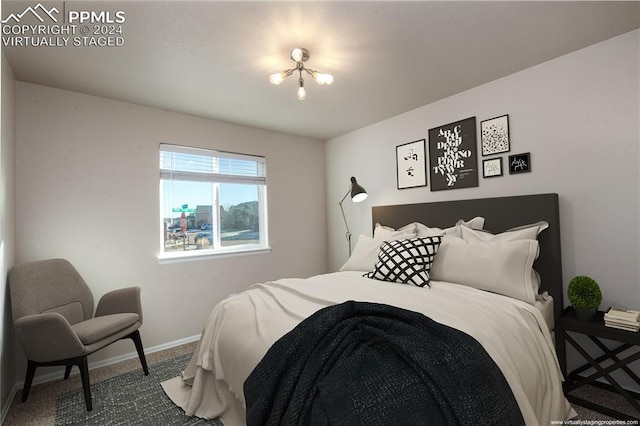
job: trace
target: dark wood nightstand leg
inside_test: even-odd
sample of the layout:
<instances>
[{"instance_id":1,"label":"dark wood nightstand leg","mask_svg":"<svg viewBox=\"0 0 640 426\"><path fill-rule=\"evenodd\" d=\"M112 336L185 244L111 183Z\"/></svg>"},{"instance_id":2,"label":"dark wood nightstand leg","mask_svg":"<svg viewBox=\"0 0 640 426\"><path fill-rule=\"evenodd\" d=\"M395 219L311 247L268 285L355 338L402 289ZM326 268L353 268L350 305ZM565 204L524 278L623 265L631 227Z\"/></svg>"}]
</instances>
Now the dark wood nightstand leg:
<instances>
[{"instance_id":1,"label":"dark wood nightstand leg","mask_svg":"<svg viewBox=\"0 0 640 426\"><path fill-rule=\"evenodd\" d=\"M619 347L613 350L609 350L603 343L593 336L589 336L594 343L609 357L617 363L621 362L619 358L616 355L621 352L616 349L623 348L626 348L621 350L625 350L632 346L627 344L626 344ZM620 368L626 372L628 376L632 378L636 383L636 384L640 385L640 378L631 370L625 364Z\"/></svg>"},{"instance_id":2,"label":"dark wood nightstand leg","mask_svg":"<svg viewBox=\"0 0 640 426\"><path fill-rule=\"evenodd\" d=\"M588 365L582 366L570 373L564 387L565 394L577 388L587 384L594 383L597 378L604 377L619 394L624 397L631 406L640 413L640 404L623 388L608 374L615 370L622 369L627 372L626 365L640 358L640 351L621 360L616 355L627 348L622 349L624 345L611 351L594 337L590 336L606 354L594 360L568 333L563 332L564 336L569 343L588 361ZM567 398L572 402L613 417L632 420L636 418L582 399L568 394ZM578 373L586 370L589 366L593 367L597 372L587 377L580 376ZM611 365L603 369L598 363L608 359L616 361ZM633 373L632 378L637 381L637 376Z\"/></svg>"},{"instance_id":3,"label":"dark wood nightstand leg","mask_svg":"<svg viewBox=\"0 0 640 426\"><path fill-rule=\"evenodd\" d=\"M593 367L589 362L573 370L567 378L566 383L571 383L576 379L571 377L579 376L579 374ZM616 355L634 346L628 344L624 344L611 351L611 353ZM595 359L595 362L599 364L611 357L606 353Z\"/></svg>"},{"instance_id":4,"label":"dark wood nightstand leg","mask_svg":"<svg viewBox=\"0 0 640 426\"><path fill-rule=\"evenodd\" d=\"M571 373L571 384L567 384L568 391L572 390L594 381L596 379L602 377L606 378L619 392L625 392L624 389L607 373L620 369L624 365L626 365L636 360L640 359L640 350L634 354L627 357L622 360L611 365L605 368L600 367L591 357L592 362L591 366L598 371L586 377ZM575 347L583 356L588 357L588 355L581 348ZM576 382L576 378L581 379Z\"/></svg>"}]
</instances>

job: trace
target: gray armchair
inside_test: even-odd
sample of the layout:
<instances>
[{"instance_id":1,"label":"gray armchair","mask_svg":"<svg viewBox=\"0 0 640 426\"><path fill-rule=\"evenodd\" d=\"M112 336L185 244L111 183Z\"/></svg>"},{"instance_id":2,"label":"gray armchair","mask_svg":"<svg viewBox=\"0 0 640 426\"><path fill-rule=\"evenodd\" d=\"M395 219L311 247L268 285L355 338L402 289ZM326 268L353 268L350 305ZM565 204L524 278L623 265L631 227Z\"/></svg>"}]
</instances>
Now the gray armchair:
<instances>
[{"instance_id":1,"label":"gray armchair","mask_svg":"<svg viewBox=\"0 0 640 426\"><path fill-rule=\"evenodd\" d=\"M40 366L66 366L64 379L68 379L72 366L77 365L80 371L87 411L92 411L92 404L89 379L87 356L120 339L129 338L133 340L145 375L149 375L139 331L143 319L142 314L139 287L124 288L107 293L100 299L94 316L94 300L91 291L76 269L65 259L51 259L15 265L9 273L9 287L15 329L28 361L28 365L22 397L24 403L27 399L36 368Z\"/></svg>"}]
</instances>

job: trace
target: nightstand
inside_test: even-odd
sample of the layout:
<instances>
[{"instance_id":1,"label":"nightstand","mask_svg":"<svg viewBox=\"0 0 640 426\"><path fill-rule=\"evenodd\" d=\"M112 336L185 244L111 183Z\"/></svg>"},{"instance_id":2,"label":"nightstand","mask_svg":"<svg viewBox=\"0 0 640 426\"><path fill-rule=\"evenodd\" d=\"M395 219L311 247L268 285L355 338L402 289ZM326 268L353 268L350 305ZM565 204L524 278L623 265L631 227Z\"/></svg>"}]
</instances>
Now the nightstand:
<instances>
[{"instance_id":1,"label":"nightstand","mask_svg":"<svg viewBox=\"0 0 640 426\"><path fill-rule=\"evenodd\" d=\"M640 359L640 332L632 332L604 326L604 312L598 311L595 317L589 321L579 320L572 307L567 307L555 323L556 331L580 353L588 362L572 371L567 375L564 385L564 390L568 400L573 403L618 419L635 420L640 416L640 405L637 400L640 399L640 394L624 389L608 374L616 370L622 370L640 386L640 378L626 366L636 360ZM635 417L614 410L569 394L573 390L586 384L590 384L616 392L623 396L638 413ZM585 335L602 350L603 354L595 359L571 337L570 333L577 333ZM636 352L622 359L618 358L619 353L635 347ZM600 339L605 339L619 343L613 350L604 345ZM580 374L592 367L597 371L586 377ZM610 385L597 381L599 377L604 377ZM606 361L611 361L614 363L602 365Z\"/></svg>"}]
</instances>

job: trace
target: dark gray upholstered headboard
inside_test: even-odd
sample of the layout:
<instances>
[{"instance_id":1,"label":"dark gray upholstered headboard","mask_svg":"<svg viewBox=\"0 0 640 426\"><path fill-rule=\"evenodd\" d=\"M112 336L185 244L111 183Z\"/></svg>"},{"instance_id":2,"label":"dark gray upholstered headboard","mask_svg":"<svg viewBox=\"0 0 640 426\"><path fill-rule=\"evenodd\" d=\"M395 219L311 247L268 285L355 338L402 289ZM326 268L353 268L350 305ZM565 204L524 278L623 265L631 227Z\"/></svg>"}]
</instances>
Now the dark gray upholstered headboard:
<instances>
[{"instance_id":1,"label":"dark gray upholstered headboard","mask_svg":"<svg viewBox=\"0 0 640 426\"><path fill-rule=\"evenodd\" d=\"M377 223L391 227L398 228L413 222L421 222L428 226L444 228L452 226L460 219L467 220L478 215L485 218L485 229L494 233L502 232L510 228L543 220L547 221L550 226L539 235L540 254L534 265L541 276L541 291L546 290L553 297L556 317L561 313L564 307L559 215L558 194L539 194L532 195L450 201L402 205L374 206L372 210L373 226Z\"/></svg>"},{"instance_id":2,"label":"dark gray upholstered headboard","mask_svg":"<svg viewBox=\"0 0 640 426\"><path fill-rule=\"evenodd\" d=\"M541 292L546 290L554 298L554 310L556 319L564 308L564 298L560 236L560 228L558 194L529 195L437 202L400 205L374 206L372 210L373 226L377 223L394 228L398 228L413 222L420 222L431 227L447 228L454 225L460 219L467 220L479 215L485 218L485 229L494 233L502 232L510 228L543 220L549 222L549 227L539 235L540 254L533 267L541 274ZM559 342L556 337L556 347L560 363L564 364L564 342Z\"/></svg>"}]
</instances>

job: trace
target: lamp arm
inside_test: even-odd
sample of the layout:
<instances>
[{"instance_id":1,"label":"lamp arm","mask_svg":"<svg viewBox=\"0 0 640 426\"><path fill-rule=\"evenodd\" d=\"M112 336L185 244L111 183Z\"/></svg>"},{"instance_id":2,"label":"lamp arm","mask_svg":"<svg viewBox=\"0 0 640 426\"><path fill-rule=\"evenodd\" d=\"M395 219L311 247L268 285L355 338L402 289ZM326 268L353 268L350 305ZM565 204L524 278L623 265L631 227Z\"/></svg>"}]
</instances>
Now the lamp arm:
<instances>
[{"instance_id":1,"label":"lamp arm","mask_svg":"<svg viewBox=\"0 0 640 426\"><path fill-rule=\"evenodd\" d=\"M349 256L351 256L351 237L352 235L349 229L348 223L346 217L343 206L343 203L348 195L349 195L351 190L351 185L348 190L342 199L339 203L341 210L346 229L347 229L345 236L348 242L349 246Z\"/></svg>"},{"instance_id":2,"label":"lamp arm","mask_svg":"<svg viewBox=\"0 0 640 426\"><path fill-rule=\"evenodd\" d=\"M339 203L339 205L343 205L342 204L350 193L352 188L352 186L351 184L349 188Z\"/></svg>"}]
</instances>

